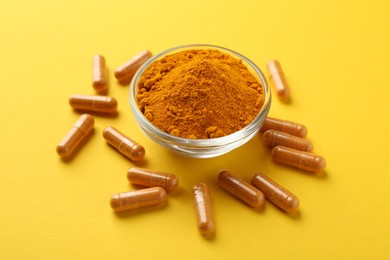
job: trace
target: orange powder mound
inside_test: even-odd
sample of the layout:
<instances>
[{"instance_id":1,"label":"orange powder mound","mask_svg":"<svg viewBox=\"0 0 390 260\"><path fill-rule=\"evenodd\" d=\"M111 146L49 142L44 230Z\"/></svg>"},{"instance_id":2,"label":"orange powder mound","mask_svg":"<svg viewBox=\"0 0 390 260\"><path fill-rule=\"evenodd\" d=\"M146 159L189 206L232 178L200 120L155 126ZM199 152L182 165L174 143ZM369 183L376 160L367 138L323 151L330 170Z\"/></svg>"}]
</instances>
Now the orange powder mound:
<instances>
[{"instance_id":1,"label":"orange powder mound","mask_svg":"<svg viewBox=\"0 0 390 260\"><path fill-rule=\"evenodd\" d=\"M137 96L138 106L149 121L158 128L173 135L186 138L201 139L215 138L231 134L245 127L257 116L264 103L263 87L260 83L248 70L241 60L235 59L231 55L215 50L203 49L205 50L188 50L168 55L152 63L140 78L138 85L139 90Z\"/></svg>"}]
</instances>

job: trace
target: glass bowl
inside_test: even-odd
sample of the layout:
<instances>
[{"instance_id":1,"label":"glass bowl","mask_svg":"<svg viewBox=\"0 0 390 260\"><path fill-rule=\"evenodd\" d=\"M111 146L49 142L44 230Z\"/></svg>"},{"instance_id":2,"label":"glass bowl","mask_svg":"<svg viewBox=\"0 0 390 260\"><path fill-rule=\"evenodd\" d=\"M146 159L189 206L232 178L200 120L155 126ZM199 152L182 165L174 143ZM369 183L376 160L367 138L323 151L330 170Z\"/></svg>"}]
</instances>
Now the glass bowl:
<instances>
[{"instance_id":1,"label":"glass bowl","mask_svg":"<svg viewBox=\"0 0 390 260\"><path fill-rule=\"evenodd\" d=\"M194 44L192 45L185 45L172 48L162 52L156 55L150 59L140 67L134 76L130 84L130 105L135 118L142 131L152 140L171 151L184 156L196 158L209 158L219 156L229 152L243 145L256 135L260 129L269 111L271 103L271 93L264 76L260 69L252 62L247 58L236 52L226 48L212 45L202 44ZM190 49L214 49L228 54L237 59L241 59L243 63L248 69L261 83L264 89L264 104L259 113L253 121L245 127L238 131L222 137L207 139L191 139L174 136L163 131L152 124L144 115L139 108L137 104L138 83L140 78L149 65L155 61L167 55Z\"/></svg>"}]
</instances>

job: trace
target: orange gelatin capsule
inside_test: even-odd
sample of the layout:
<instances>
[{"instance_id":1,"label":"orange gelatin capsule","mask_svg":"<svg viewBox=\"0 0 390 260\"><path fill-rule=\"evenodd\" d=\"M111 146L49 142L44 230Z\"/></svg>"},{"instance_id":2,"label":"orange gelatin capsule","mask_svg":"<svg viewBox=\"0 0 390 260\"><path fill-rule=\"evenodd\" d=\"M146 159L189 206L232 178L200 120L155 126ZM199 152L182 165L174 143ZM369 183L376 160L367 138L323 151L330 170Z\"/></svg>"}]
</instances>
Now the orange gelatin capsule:
<instances>
[{"instance_id":1,"label":"orange gelatin capsule","mask_svg":"<svg viewBox=\"0 0 390 260\"><path fill-rule=\"evenodd\" d=\"M92 80L94 89L100 94L105 94L107 91L107 86L108 82L107 77L107 72L105 58L101 55L98 54L93 57L93 59Z\"/></svg>"},{"instance_id":2,"label":"orange gelatin capsule","mask_svg":"<svg viewBox=\"0 0 390 260\"><path fill-rule=\"evenodd\" d=\"M132 78L138 69L149 59L153 56L151 52L147 50L143 50L145 51L142 51L136 55L131 59L116 69L114 73L115 76L119 82L124 83L130 82Z\"/></svg>"},{"instance_id":3,"label":"orange gelatin capsule","mask_svg":"<svg viewBox=\"0 0 390 260\"><path fill-rule=\"evenodd\" d=\"M239 198L251 206L255 208L261 207L264 203L264 194L260 191L239 177L235 175L227 170L223 170L219 172L218 179L218 184L224 189L235 196Z\"/></svg>"},{"instance_id":4,"label":"orange gelatin capsule","mask_svg":"<svg viewBox=\"0 0 390 260\"><path fill-rule=\"evenodd\" d=\"M76 110L78 110L94 112L110 114L118 112L117 111L117 102L115 98L106 96L94 95L87 95L75 94L70 97L69 102L70 106Z\"/></svg>"},{"instance_id":5,"label":"orange gelatin capsule","mask_svg":"<svg viewBox=\"0 0 390 260\"><path fill-rule=\"evenodd\" d=\"M267 130L263 135L263 139L265 144L270 147L274 147L279 145L288 147L299 150L310 152L312 151L313 147L312 143L309 140L295 136L271 129L272 130Z\"/></svg>"},{"instance_id":6,"label":"orange gelatin capsule","mask_svg":"<svg viewBox=\"0 0 390 260\"><path fill-rule=\"evenodd\" d=\"M324 158L318 155L309 152L301 151L286 147L282 146L277 146L272 149L272 159L277 162L295 167L307 171L316 173L321 171L326 167L326 162Z\"/></svg>"},{"instance_id":7,"label":"orange gelatin capsule","mask_svg":"<svg viewBox=\"0 0 390 260\"><path fill-rule=\"evenodd\" d=\"M87 114L83 114L61 141L59 143L56 150L58 155L63 158L67 158L71 156L76 150L83 141L88 137L92 130L94 125L94 120L93 116Z\"/></svg>"},{"instance_id":8,"label":"orange gelatin capsule","mask_svg":"<svg viewBox=\"0 0 390 260\"><path fill-rule=\"evenodd\" d=\"M272 60L268 62L267 66L270 76L270 81L272 81L278 96L281 101L289 101L290 97L290 89L286 81L283 71L279 62L275 60Z\"/></svg>"},{"instance_id":9,"label":"orange gelatin capsule","mask_svg":"<svg viewBox=\"0 0 390 260\"><path fill-rule=\"evenodd\" d=\"M160 187L164 189L168 192L174 191L178 187L179 181L177 177L173 174L155 171L149 169L132 167L128 170L127 177L130 182L134 184L150 187Z\"/></svg>"},{"instance_id":10,"label":"orange gelatin capsule","mask_svg":"<svg viewBox=\"0 0 390 260\"><path fill-rule=\"evenodd\" d=\"M205 183L201 183L194 186L192 191L193 199L193 206L196 213L197 224L199 232L203 235L209 236L213 234L215 230L215 226L213 209L210 192L208 187Z\"/></svg>"},{"instance_id":11,"label":"orange gelatin capsule","mask_svg":"<svg viewBox=\"0 0 390 260\"><path fill-rule=\"evenodd\" d=\"M307 134L307 129L304 125L289 121L268 117L264 120L264 122L260 132L264 132L270 129L271 129L283 132L292 135L300 137L305 137Z\"/></svg>"},{"instance_id":12,"label":"orange gelatin capsule","mask_svg":"<svg viewBox=\"0 0 390 260\"><path fill-rule=\"evenodd\" d=\"M112 209L117 212L140 209L145 207L158 205L164 203L167 199L167 194L165 190L160 187L151 187L153 188L148 188L134 191L119 193L112 196L110 203Z\"/></svg>"},{"instance_id":13,"label":"orange gelatin capsule","mask_svg":"<svg viewBox=\"0 0 390 260\"><path fill-rule=\"evenodd\" d=\"M253 176L251 181L252 185L256 187L263 192L266 198L279 207L288 213L296 212L299 208L299 200L296 196L286 189L278 184L274 181L262 173L258 173Z\"/></svg>"},{"instance_id":14,"label":"orange gelatin capsule","mask_svg":"<svg viewBox=\"0 0 390 260\"><path fill-rule=\"evenodd\" d=\"M134 161L138 161L143 159L145 155L145 150L143 146L137 143L126 136L113 127L106 127L103 132L103 136L107 142L128 158Z\"/></svg>"}]
</instances>

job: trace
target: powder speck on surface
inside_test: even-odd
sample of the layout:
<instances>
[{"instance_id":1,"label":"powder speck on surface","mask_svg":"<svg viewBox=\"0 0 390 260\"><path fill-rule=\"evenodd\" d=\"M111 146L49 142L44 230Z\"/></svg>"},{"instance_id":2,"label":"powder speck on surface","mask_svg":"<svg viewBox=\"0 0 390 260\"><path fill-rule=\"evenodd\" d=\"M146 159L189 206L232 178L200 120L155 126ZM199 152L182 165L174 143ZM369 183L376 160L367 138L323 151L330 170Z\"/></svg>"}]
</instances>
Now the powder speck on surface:
<instances>
[{"instance_id":1,"label":"powder speck on surface","mask_svg":"<svg viewBox=\"0 0 390 260\"><path fill-rule=\"evenodd\" d=\"M207 49L203 50L188 50L168 55L152 63L141 77L138 83L139 90L137 96L138 106L149 121L158 128L173 135L193 139L204 139L220 137L231 134L245 127L257 116L264 103L263 87L260 83L248 70L241 60L235 59L230 55L217 50Z\"/></svg>"}]
</instances>

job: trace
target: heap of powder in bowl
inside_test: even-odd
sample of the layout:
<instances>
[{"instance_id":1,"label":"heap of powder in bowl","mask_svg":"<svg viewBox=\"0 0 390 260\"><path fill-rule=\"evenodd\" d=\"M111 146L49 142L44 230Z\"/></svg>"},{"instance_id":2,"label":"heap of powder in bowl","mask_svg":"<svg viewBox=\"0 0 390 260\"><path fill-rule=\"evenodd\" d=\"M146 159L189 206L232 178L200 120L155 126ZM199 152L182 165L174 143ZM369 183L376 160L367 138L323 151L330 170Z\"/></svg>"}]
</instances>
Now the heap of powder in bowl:
<instances>
[{"instance_id":1,"label":"heap of powder in bowl","mask_svg":"<svg viewBox=\"0 0 390 260\"><path fill-rule=\"evenodd\" d=\"M155 126L165 132L179 137L195 139L204 139L220 137L234 133L248 125L259 113L264 103L264 89L260 82L247 68L240 59L237 59L226 53L211 49L192 49L165 56L149 65L140 78L138 85L137 99L139 108L148 120Z\"/></svg>"}]
</instances>

